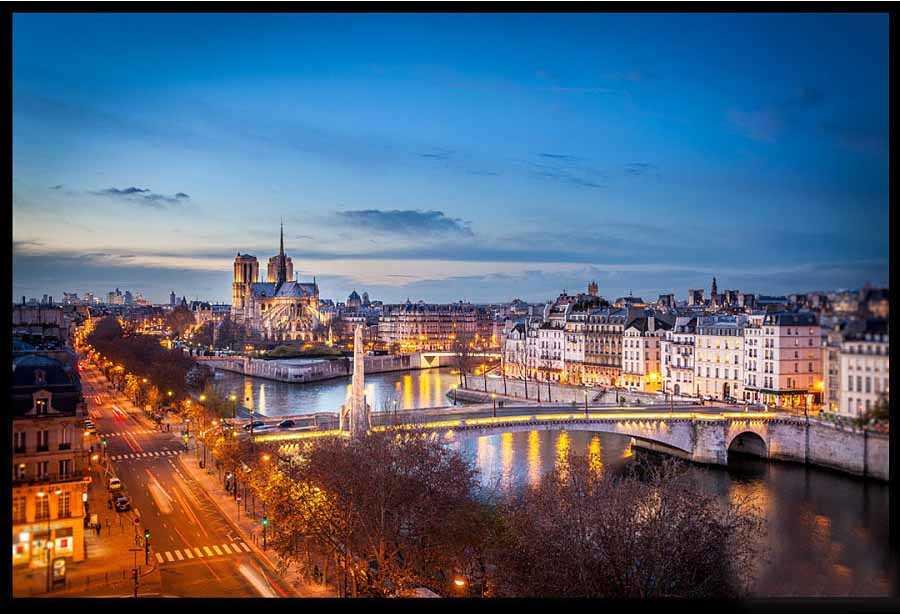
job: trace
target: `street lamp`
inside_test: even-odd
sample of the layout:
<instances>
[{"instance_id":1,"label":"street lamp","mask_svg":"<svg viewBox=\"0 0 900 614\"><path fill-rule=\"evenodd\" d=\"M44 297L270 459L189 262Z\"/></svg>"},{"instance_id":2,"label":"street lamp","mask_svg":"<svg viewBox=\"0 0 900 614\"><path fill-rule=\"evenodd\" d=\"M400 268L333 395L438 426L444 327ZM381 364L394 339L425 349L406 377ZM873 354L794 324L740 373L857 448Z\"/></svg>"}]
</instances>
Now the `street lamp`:
<instances>
[{"instance_id":1,"label":"street lamp","mask_svg":"<svg viewBox=\"0 0 900 614\"><path fill-rule=\"evenodd\" d=\"M230 401L231 400L233 404L233 419L236 419L236 394L232 394L228 396ZM252 425L251 427L252 430ZM251 423L252 424L252 420Z\"/></svg>"},{"instance_id":2,"label":"street lamp","mask_svg":"<svg viewBox=\"0 0 900 614\"><path fill-rule=\"evenodd\" d=\"M493 393L491 393L492 403L493 407L492 412L493 417L496 418L496 395Z\"/></svg>"}]
</instances>

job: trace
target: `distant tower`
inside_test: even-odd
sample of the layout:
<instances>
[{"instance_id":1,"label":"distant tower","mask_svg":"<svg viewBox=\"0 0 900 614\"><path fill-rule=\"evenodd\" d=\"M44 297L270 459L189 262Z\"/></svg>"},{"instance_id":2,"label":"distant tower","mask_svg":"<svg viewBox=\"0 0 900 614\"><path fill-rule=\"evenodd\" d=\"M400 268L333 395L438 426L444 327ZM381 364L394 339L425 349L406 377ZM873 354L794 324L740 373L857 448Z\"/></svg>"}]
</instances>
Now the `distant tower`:
<instances>
[{"instance_id":1,"label":"distant tower","mask_svg":"<svg viewBox=\"0 0 900 614\"><path fill-rule=\"evenodd\" d=\"M169 300L170 306L174 308L176 305L176 296L173 290L170 293Z\"/></svg>"},{"instance_id":2,"label":"distant tower","mask_svg":"<svg viewBox=\"0 0 900 614\"><path fill-rule=\"evenodd\" d=\"M251 284L257 280L259 269L259 265L256 257L248 254L242 254L238 253L234 261L233 269L232 302L231 308L233 317L239 321L250 314L245 314L244 310L249 306L246 304L249 293Z\"/></svg>"},{"instance_id":3,"label":"distant tower","mask_svg":"<svg viewBox=\"0 0 900 614\"><path fill-rule=\"evenodd\" d=\"M588 294L592 296L597 296L598 294L598 285L595 281L591 281L588 285Z\"/></svg>"},{"instance_id":4,"label":"distant tower","mask_svg":"<svg viewBox=\"0 0 900 614\"><path fill-rule=\"evenodd\" d=\"M711 302L716 305L718 296L716 278L714 276L712 280L711 293Z\"/></svg>"}]
</instances>

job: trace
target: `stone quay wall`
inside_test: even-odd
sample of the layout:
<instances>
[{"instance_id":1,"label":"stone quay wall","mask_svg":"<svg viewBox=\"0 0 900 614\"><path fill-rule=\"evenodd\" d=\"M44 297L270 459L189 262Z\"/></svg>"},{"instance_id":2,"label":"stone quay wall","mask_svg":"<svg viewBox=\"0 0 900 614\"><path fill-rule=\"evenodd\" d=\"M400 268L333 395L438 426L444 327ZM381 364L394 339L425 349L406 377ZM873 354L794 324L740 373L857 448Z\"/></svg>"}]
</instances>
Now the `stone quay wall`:
<instances>
[{"instance_id":1,"label":"stone quay wall","mask_svg":"<svg viewBox=\"0 0 900 614\"><path fill-rule=\"evenodd\" d=\"M350 376L353 371L352 359L323 360L319 362L304 364L294 364L277 360L264 360L247 357L220 360L209 360L204 362L218 369L235 372L254 377L292 383L305 383ZM364 356L364 369L366 374L405 370L418 367L410 354L402 356Z\"/></svg>"},{"instance_id":2,"label":"stone quay wall","mask_svg":"<svg viewBox=\"0 0 900 614\"><path fill-rule=\"evenodd\" d=\"M532 401L584 404L586 392L588 403L592 403L657 404L667 403L669 398L678 403L695 403L698 399L676 395L667 398L663 395L608 388L577 386L549 382L540 382L529 379L527 383L527 395L525 380L506 377L504 385L504 378L488 375L487 377L469 374L461 388L475 392L490 393Z\"/></svg>"}]
</instances>

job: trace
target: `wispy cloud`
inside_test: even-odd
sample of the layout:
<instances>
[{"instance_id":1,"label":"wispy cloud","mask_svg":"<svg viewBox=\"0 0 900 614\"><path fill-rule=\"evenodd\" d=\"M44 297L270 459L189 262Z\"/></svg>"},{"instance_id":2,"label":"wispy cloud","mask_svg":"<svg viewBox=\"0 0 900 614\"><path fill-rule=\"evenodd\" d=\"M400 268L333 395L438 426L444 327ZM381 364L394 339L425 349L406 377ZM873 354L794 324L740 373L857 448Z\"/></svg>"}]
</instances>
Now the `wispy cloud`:
<instances>
[{"instance_id":1,"label":"wispy cloud","mask_svg":"<svg viewBox=\"0 0 900 614\"><path fill-rule=\"evenodd\" d=\"M64 187L63 186L62 184L59 184L52 186L48 189L55 190L60 190Z\"/></svg>"},{"instance_id":2,"label":"wispy cloud","mask_svg":"<svg viewBox=\"0 0 900 614\"><path fill-rule=\"evenodd\" d=\"M122 200L156 208L161 208L165 205L176 204L185 202L189 200L190 196L183 192L178 192L173 195L168 195L154 192L147 188L142 188L132 186L125 188L121 188L112 187L92 192L93 194L103 196L115 198Z\"/></svg>"},{"instance_id":3,"label":"wispy cloud","mask_svg":"<svg viewBox=\"0 0 900 614\"><path fill-rule=\"evenodd\" d=\"M336 212L338 219L347 224L355 225L389 234L414 236L424 234L455 234L467 236L473 236L469 223L460 219L447 217L443 212L434 210L386 210L368 209Z\"/></svg>"}]
</instances>

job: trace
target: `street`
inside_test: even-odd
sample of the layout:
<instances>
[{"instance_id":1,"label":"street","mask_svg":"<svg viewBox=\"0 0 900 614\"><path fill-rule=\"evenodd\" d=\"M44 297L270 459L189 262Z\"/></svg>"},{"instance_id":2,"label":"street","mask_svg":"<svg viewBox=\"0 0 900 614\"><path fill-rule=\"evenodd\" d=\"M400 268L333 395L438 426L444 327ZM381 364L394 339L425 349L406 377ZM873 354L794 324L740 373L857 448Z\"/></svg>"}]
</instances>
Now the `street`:
<instances>
[{"instance_id":1,"label":"street","mask_svg":"<svg viewBox=\"0 0 900 614\"><path fill-rule=\"evenodd\" d=\"M160 595L207 597L238 596L292 596L292 591L240 536L236 529L197 482L187 474L178 456L187 451L179 438L181 433L162 432L121 394L111 389L105 377L93 367L86 367L81 374L84 395L97 430L94 447L105 437L108 468L123 482L124 492L131 500L133 515L141 520L134 525L137 545L142 546L145 528L150 530L150 563L159 566ZM132 553L122 552L123 561L132 562ZM144 563L144 552L137 555L140 563ZM98 484L94 488L106 489L106 482Z\"/></svg>"}]
</instances>

